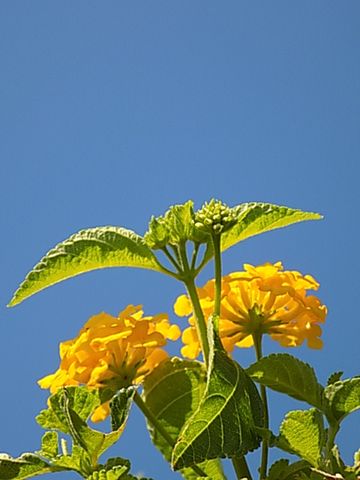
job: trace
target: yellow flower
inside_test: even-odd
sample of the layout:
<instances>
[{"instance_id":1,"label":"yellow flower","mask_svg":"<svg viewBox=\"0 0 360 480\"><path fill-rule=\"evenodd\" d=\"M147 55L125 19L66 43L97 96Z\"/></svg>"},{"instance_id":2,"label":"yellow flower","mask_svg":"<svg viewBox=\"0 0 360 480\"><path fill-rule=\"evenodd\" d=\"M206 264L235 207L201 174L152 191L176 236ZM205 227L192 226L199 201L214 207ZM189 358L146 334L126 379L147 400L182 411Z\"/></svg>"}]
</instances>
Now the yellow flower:
<instances>
[{"instance_id":1,"label":"yellow flower","mask_svg":"<svg viewBox=\"0 0 360 480\"><path fill-rule=\"evenodd\" d=\"M284 271L281 262L273 264L268 263L255 267L251 265L245 264L244 271L232 273L222 278L221 308L219 326L220 336L225 349L230 353L235 345L239 347L250 347L254 344L253 339L254 335L268 334L283 346L288 347L300 346L305 340L310 348L322 348L320 323L325 321L327 310L317 297L312 295L307 295L307 290L317 290L320 286L311 275L303 275L295 271ZM176 301L174 308L176 314L180 316L189 316L190 327L184 330L182 337L183 343L182 354L189 358L196 358L200 352L200 346L195 327L195 319L188 296L182 295ZM214 280L210 280L204 287L197 289L202 309L206 319L213 313L214 303L215 285Z\"/></svg>"},{"instance_id":2,"label":"yellow flower","mask_svg":"<svg viewBox=\"0 0 360 480\"><path fill-rule=\"evenodd\" d=\"M178 325L170 325L166 314L144 317L142 307L130 305L116 317L103 312L90 318L81 330L76 338L60 343L60 366L56 372L41 379L38 383L43 388L49 388L52 394L63 386L84 384L91 388L107 388L114 393L119 389L137 383L141 383L144 377L169 355L162 348L166 343L166 339L177 340L181 334ZM109 413L109 402L101 405L94 413L92 417L93 422L103 420Z\"/></svg>"}]
</instances>

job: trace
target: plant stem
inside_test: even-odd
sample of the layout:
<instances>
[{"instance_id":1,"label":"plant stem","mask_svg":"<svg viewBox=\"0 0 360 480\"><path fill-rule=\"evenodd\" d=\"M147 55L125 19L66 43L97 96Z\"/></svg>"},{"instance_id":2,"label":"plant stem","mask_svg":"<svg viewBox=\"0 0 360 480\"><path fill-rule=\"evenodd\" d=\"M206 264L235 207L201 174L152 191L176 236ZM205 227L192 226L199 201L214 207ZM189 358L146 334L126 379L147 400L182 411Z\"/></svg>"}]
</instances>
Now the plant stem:
<instances>
[{"instance_id":1,"label":"plant stem","mask_svg":"<svg viewBox=\"0 0 360 480\"><path fill-rule=\"evenodd\" d=\"M244 479L251 480L252 480L252 477L246 461L244 456L234 457L232 459L233 466L238 480Z\"/></svg>"},{"instance_id":2,"label":"plant stem","mask_svg":"<svg viewBox=\"0 0 360 480\"><path fill-rule=\"evenodd\" d=\"M221 247L221 235L213 233L212 238L214 253L215 281L214 317L214 329L218 335L219 333L219 320L221 308L222 277L221 252L220 245ZM247 480L252 480L251 474L248 467L246 460L244 456L237 456L232 458L232 463L238 480L246 478Z\"/></svg>"},{"instance_id":3,"label":"plant stem","mask_svg":"<svg viewBox=\"0 0 360 480\"><path fill-rule=\"evenodd\" d=\"M192 277L184 281L188 293L191 300L196 319L196 328L200 343L203 354L204 360L206 365L208 364L209 354L209 345L207 335L207 328L205 318L201 307L194 280Z\"/></svg>"},{"instance_id":4,"label":"plant stem","mask_svg":"<svg viewBox=\"0 0 360 480\"><path fill-rule=\"evenodd\" d=\"M135 403L147 419L152 425L166 441L172 449L176 443L170 435L147 406L139 394L135 391L134 399ZM195 465L191 467L196 474L206 478L207 474L199 467Z\"/></svg>"},{"instance_id":5,"label":"plant stem","mask_svg":"<svg viewBox=\"0 0 360 480\"><path fill-rule=\"evenodd\" d=\"M215 277L215 293L214 310L214 314L216 317L220 317L221 297L221 285L222 281L221 276L221 253L220 248L221 236L217 234L212 234L212 238L214 250Z\"/></svg>"},{"instance_id":6,"label":"plant stem","mask_svg":"<svg viewBox=\"0 0 360 480\"><path fill-rule=\"evenodd\" d=\"M268 439L264 438L262 442L262 450L260 471L260 480L265 479L267 474L268 452L269 446ZM265 386L260 385L260 392L264 408L264 428L267 429L269 428L269 412L267 399L267 395ZM253 337L256 354L257 362L262 358L262 334L253 334Z\"/></svg>"},{"instance_id":7,"label":"plant stem","mask_svg":"<svg viewBox=\"0 0 360 480\"><path fill-rule=\"evenodd\" d=\"M176 269L178 273L179 271L180 273L181 269L179 265L175 259L173 257L168 250L166 246L162 248L162 250L165 254L166 256Z\"/></svg>"}]
</instances>

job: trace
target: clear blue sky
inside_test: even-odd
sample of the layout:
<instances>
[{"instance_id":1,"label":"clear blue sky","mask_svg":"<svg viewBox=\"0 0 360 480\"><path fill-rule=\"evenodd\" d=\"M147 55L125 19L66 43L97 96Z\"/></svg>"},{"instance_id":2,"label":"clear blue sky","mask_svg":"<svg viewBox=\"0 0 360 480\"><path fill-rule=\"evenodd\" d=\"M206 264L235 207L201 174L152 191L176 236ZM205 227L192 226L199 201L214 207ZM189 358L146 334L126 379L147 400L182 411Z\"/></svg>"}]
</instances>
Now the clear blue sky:
<instances>
[{"instance_id":1,"label":"clear blue sky","mask_svg":"<svg viewBox=\"0 0 360 480\"><path fill-rule=\"evenodd\" d=\"M330 309L323 336L325 344L323 351L310 351L305 347L290 352L314 364L323 383L333 370L345 370L345 376L359 374L359 239L360 67L360 2L321 0L255 2L199 0L166 1L45 1L1 0L0 5L0 46L1 278L0 301L1 340L0 359L1 370L0 449L14 455L39 448L41 430L33 419L46 402L46 393L37 386L36 380L58 367L58 342L73 337L89 316L104 310L114 315L129 303L142 303L149 314L167 310L175 322L172 305L182 286L156 273L121 269L92 272L45 290L14 309L4 307L24 275L50 247L81 228L107 224L125 226L143 234L151 214L161 214L171 204L193 199L197 205L214 196L232 205L247 201L266 201L324 213L325 221L300 224L246 241L224 255L224 271L239 270L243 264L282 260L285 267L312 274L322 283L319 295ZM150 443L142 419L134 407L126 432L115 453L132 459L134 469L158 480L177 478ZM342 450L348 462L359 445L360 414L347 421L341 438ZM275 394L276 406L271 415L275 432L286 408L307 408L293 401L284 402ZM236 358L245 366L252 361L252 352L239 352ZM279 350L275 343L266 343L266 353ZM212 275L210 269L202 276L204 281ZM57 478L75 478L61 473Z\"/></svg>"}]
</instances>

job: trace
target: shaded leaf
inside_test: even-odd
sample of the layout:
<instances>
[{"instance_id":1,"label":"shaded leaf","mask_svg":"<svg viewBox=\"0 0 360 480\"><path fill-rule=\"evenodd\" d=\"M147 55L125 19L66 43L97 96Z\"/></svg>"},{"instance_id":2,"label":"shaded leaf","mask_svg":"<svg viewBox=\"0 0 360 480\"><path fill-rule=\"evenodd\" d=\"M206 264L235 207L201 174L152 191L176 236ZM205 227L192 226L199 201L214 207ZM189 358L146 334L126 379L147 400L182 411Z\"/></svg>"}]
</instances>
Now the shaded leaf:
<instances>
[{"instance_id":1,"label":"shaded leaf","mask_svg":"<svg viewBox=\"0 0 360 480\"><path fill-rule=\"evenodd\" d=\"M344 372L340 371L336 372L335 372L330 375L327 381L327 385L330 385L340 380Z\"/></svg>"},{"instance_id":2,"label":"shaded leaf","mask_svg":"<svg viewBox=\"0 0 360 480\"><path fill-rule=\"evenodd\" d=\"M149 375L145 378L144 385L143 398L147 407L170 436L174 444L186 420L192 415L198 406L204 392L206 383L206 372L203 364L195 361L187 361L176 358L172 358L163 362ZM212 480L224 480L225 478L219 459L202 462L199 466ZM172 448L166 440L148 422L148 427L153 441L156 446L163 454L167 460L171 461ZM182 476L188 480L195 480L199 476L190 468L186 468L181 471Z\"/></svg>"},{"instance_id":3,"label":"shaded leaf","mask_svg":"<svg viewBox=\"0 0 360 480\"><path fill-rule=\"evenodd\" d=\"M304 401L320 409L322 408L322 394L323 388L318 382L314 370L311 366L288 354L271 354L250 366L246 370L248 374L254 381L266 386L276 391L284 393L296 399Z\"/></svg>"},{"instance_id":4,"label":"shaded leaf","mask_svg":"<svg viewBox=\"0 0 360 480\"><path fill-rule=\"evenodd\" d=\"M29 478L43 474L48 473L52 471L51 466L37 455L29 453L26 453L17 458L13 458L5 454L0 454L0 477L2 480L19 479L24 479Z\"/></svg>"},{"instance_id":5,"label":"shaded leaf","mask_svg":"<svg viewBox=\"0 0 360 480\"><path fill-rule=\"evenodd\" d=\"M226 354L217 335L213 333L212 321L208 321L208 329L210 349L208 377L205 391L198 408L186 423L181 432L174 448L172 458L172 466L176 470L199 463L207 459L237 456L243 455L259 446L260 438L255 430L256 426L263 427L263 420L262 405L259 395L255 386L242 368Z\"/></svg>"},{"instance_id":6,"label":"shaded leaf","mask_svg":"<svg viewBox=\"0 0 360 480\"><path fill-rule=\"evenodd\" d=\"M234 208L237 210L237 223L228 231L222 236L221 249L223 251L235 244L252 236L275 229L284 227L301 221L322 219L322 217L319 213L307 212L297 209L293 209L288 207L265 203L258 203L254 202L241 204Z\"/></svg>"},{"instance_id":7,"label":"shaded leaf","mask_svg":"<svg viewBox=\"0 0 360 480\"><path fill-rule=\"evenodd\" d=\"M129 386L131 387L121 389L113 396L110 404L111 408L111 420L112 430L115 431L125 426L133 400L137 387L135 386Z\"/></svg>"},{"instance_id":8,"label":"shaded leaf","mask_svg":"<svg viewBox=\"0 0 360 480\"><path fill-rule=\"evenodd\" d=\"M341 421L350 413L360 408L360 377L356 377L348 379L342 381L338 381L326 387L324 391L324 395L327 400L331 414L339 423Z\"/></svg>"},{"instance_id":9,"label":"shaded leaf","mask_svg":"<svg viewBox=\"0 0 360 480\"><path fill-rule=\"evenodd\" d=\"M161 271L155 256L140 236L129 230L119 227L107 226L83 230L73 235L50 250L29 273L10 301L9 306L17 305L25 299L45 288L66 279L92 270L110 267L135 267Z\"/></svg>"},{"instance_id":10,"label":"shaded leaf","mask_svg":"<svg viewBox=\"0 0 360 480\"><path fill-rule=\"evenodd\" d=\"M280 427L280 434L277 446L287 451L297 454L303 459L309 462L312 466L316 467L320 466L322 449L324 445L325 437L322 414L316 409L292 411L287 414Z\"/></svg>"}]
</instances>

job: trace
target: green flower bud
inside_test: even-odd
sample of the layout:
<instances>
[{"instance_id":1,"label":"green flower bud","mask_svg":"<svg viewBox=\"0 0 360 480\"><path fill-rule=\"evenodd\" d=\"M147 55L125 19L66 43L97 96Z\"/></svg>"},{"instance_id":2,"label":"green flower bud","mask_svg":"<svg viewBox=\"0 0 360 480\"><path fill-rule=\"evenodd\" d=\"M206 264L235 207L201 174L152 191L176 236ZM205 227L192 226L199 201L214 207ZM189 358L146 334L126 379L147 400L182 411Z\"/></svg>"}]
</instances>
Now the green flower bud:
<instances>
[{"instance_id":1,"label":"green flower bud","mask_svg":"<svg viewBox=\"0 0 360 480\"><path fill-rule=\"evenodd\" d=\"M212 199L209 203L205 203L200 210L195 213L195 227L204 232L218 235L230 229L236 223L237 219L236 211L225 204L218 200Z\"/></svg>"}]
</instances>

